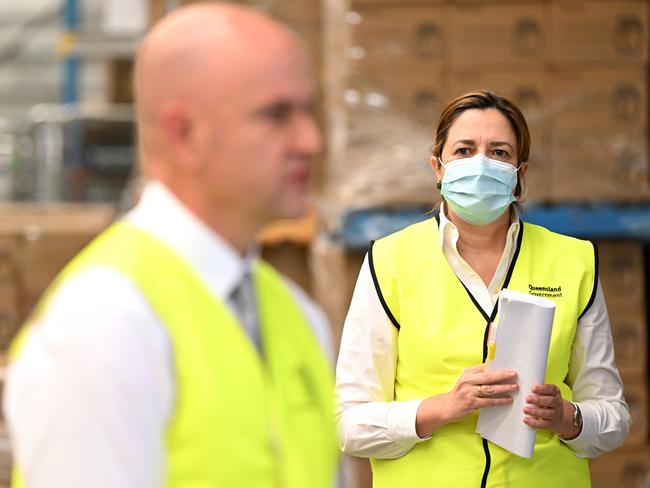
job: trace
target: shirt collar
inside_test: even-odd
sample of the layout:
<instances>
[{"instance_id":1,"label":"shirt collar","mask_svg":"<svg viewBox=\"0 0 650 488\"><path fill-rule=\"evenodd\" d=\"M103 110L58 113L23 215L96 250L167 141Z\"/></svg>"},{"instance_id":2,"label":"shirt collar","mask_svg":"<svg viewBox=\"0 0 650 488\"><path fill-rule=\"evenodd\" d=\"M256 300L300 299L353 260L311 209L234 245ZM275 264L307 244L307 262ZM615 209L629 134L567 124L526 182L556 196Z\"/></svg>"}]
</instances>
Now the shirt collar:
<instances>
[{"instance_id":1,"label":"shirt collar","mask_svg":"<svg viewBox=\"0 0 650 488\"><path fill-rule=\"evenodd\" d=\"M166 187L160 182L153 181L146 184L137 206L126 215L126 220L157 237L189 261L213 293L219 298L227 300L234 289L241 281L245 273L250 271L259 254L258 249L252 244L244 257L240 256L234 248L196 216Z\"/></svg>"},{"instance_id":2,"label":"shirt collar","mask_svg":"<svg viewBox=\"0 0 650 488\"><path fill-rule=\"evenodd\" d=\"M446 217L445 202L441 200L439 215L439 234L441 247L444 247L445 238L453 231L457 231L457 227ZM512 205L510 208L510 217L511 223L508 232L508 238L512 238L518 235L520 224L520 216L519 211L516 205Z\"/></svg>"}]
</instances>

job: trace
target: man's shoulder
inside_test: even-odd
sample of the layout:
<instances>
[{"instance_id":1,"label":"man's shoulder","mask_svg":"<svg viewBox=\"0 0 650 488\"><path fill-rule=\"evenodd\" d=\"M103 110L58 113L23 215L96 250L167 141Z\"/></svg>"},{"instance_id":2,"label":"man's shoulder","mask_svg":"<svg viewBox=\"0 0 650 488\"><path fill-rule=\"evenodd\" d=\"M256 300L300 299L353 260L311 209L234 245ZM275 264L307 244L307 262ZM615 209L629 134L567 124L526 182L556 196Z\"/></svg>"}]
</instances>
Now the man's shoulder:
<instances>
[{"instance_id":1,"label":"man's shoulder","mask_svg":"<svg viewBox=\"0 0 650 488\"><path fill-rule=\"evenodd\" d=\"M56 285L55 289L49 290L28 320L27 326L39 330L31 335L63 349L78 347L93 349L106 346L111 342L116 346L125 345L126 341L137 341L151 333L152 329L159 328L156 318L147 303L131 280L117 270L102 266L90 266L75 273Z\"/></svg>"}]
</instances>

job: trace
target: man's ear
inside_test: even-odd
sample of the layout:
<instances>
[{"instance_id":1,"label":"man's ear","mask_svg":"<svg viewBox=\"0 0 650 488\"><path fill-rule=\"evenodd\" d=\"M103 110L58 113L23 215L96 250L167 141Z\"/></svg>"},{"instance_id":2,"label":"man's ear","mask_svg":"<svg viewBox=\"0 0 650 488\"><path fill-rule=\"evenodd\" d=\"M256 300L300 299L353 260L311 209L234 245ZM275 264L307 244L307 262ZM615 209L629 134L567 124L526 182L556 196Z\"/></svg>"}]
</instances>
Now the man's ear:
<instances>
[{"instance_id":1,"label":"man's ear","mask_svg":"<svg viewBox=\"0 0 650 488\"><path fill-rule=\"evenodd\" d=\"M160 125L164 142L173 160L189 169L196 169L200 163L200 140L201 136L196 119L186 105L178 102L170 102L160 109Z\"/></svg>"}]
</instances>

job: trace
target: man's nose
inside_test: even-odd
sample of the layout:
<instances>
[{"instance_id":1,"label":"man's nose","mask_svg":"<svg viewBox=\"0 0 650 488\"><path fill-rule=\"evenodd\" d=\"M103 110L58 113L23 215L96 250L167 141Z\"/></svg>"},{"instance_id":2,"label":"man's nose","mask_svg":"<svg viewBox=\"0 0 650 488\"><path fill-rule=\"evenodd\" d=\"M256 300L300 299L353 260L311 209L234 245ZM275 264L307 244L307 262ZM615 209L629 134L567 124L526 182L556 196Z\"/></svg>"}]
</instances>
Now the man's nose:
<instances>
[{"instance_id":1,"label":"man's nose","mask_svg":"<svg viewBox=\"0 0 650 488\"><path fill-rule=\"evenodd\" d=\"M316 123L314 116L310 113L303 113L298 116L296 123L296 129L293 135L295 148L302 153L309 155L314 155L320 153L323 149L323 138L320 129Z\"/></svg>"}]
</instances>

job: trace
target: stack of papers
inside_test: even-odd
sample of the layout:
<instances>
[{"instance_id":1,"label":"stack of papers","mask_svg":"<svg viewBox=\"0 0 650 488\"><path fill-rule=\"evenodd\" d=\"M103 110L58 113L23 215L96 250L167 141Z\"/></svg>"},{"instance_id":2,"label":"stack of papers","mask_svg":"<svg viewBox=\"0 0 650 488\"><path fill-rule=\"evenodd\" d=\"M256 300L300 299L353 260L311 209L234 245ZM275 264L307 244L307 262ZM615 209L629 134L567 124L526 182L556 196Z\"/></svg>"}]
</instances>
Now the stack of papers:
<instances>
[{"instance_id":1,"label":"stack of papers","mask_svg":"<svg viewBox=\"0 0 650 488\"><path fill-rule=\"evenodd\" d=\"M489 345L490 355L487 365L488 372L507 369L516 371L519 390L513 394L513 402L509 405L481 409L476 430L482 437L521 457L532 458L537 431L523 423L525 400L531 393L534 384L543 384L546 372L548 354L555 310L555 305L553 301L510 290L505 289L500 292L498 304L499 316Z\"/></svg>"}]
</instances>

